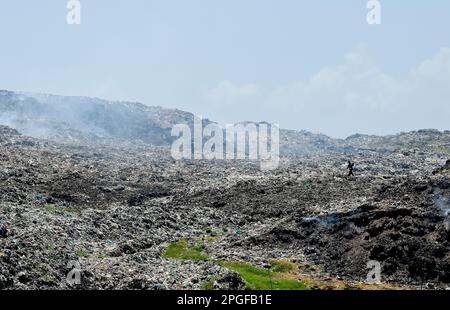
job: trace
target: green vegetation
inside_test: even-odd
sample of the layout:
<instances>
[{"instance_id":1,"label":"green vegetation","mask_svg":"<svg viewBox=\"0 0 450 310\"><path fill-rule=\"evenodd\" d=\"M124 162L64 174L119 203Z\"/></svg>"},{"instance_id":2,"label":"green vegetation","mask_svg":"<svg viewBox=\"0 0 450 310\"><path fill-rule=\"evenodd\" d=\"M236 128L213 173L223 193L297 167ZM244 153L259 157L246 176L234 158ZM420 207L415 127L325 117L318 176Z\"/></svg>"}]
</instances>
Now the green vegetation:
<instances>
[{"instance_id":1,"label":"green vegetation","mask_svg":"<svg viewBox=\"0 0 450 310\"><path fill-rule=\"evenodd\" d=\"M78 257L88 257L89 255L86 251L82 250L78 249L80 250L76 250L75 253L75 255Z\"/></svg>"},{"instance_id":2,"label":"green vegetation","mask_svg":"<svg viewBox=\"0 0 450 310\"><path fill-rule=\"evenodd\" d=\"M203 261L209 260L205 254L203 254L204 246L203 244L198 244L191 246L187 240L179 240L179 241L172 243L166 250L163 256L165 258L184 260Z\"/></svg>"},{"instance_id":3,"label":"green vegetation","mask_svg":"<svg viewBox=\"0 0 450 310\"><path fill-rule=\"evenodd\" d=\"M270 269L259 268L243 262L215 261L218 265L238 273L246 283L246 288L252 290L307 290L308 288L304 283L296 280L293 271L297 270L297 266L289 261L279 260L273 260ZM210 260L207 255L203 253L205 246L201 243L192 243L184 238L169 245L162 257L167 258L181 260L204 261ZM200 287L204 290L210 290L214 289L214 281L210 280L202 283Z\"/></svg>"},{"instance_id":4,"label":"green vegetation","mask_svg":"<svg viewBox=\"0 0 450 310\"><path fill-rule=\"evenodd\" d=\"M80 212L80 210L76 208L60 207L57 206L53 204L45 204L41 206L42 209L47 211L50 212L62 212L75 213Z\"/></svg>"},{"instance_id":5,"label":"green vegetation","mask_svg":"<svg viewBox=\"0 0 450 310\"><path fill-rule=\"evenodd\" d=\"M46 204L42 206L42 210L43 209L50 212L60 211L60 209L54 205L52 204Z\"/></svg>"},{"instance_id":6,"label":"green vegetation","mask_svg":"<svg viewBox=\"0 0 450 310\"><path fill-rule=\"evenodd\" d=\"M293 271L296 269L296 265L294 263L284 260L274 260L270 262L271 267L271 271L277 273L288 273Z\"/></svg>"},{"instance_id":7,"label":"green vegetation","mask_svg":"<svg viewBox=\"0 0 450 310\"><path fill-rule=\"evenodd\" d=\"M293 280L284 279L284 274L279 272L274 272L261 268L255 267L245 263L237 262L222 262L221 265L222 266L238 273L239 273L246 283L247 289L254 290L306 290L307 288L305 284L301 282Z\"/></svg>"},{"instance_id":8,"label":"green vegetation","mask_svg":"<svg viewBox=\"0 0 450 310\"><path fill-rule=\"evenodd\" d=\"M201 289L204 290L214 290L214 282L212 281L206 281L201 284Z\"/></svg>"}]
</instances>

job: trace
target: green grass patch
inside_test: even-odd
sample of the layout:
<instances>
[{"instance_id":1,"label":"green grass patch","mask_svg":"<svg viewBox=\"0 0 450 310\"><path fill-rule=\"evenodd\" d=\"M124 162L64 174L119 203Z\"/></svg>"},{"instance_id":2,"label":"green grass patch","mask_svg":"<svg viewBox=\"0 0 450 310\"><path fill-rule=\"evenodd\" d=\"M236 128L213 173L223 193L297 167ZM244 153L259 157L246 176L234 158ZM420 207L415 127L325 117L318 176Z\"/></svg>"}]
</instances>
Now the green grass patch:
<instances>
[{"instance_id":1,"label":"green grass patch","mask_svg":"<svg viewBox=\"0 0 450 310\"><path fill-rule=\"evenodd\" d=\"M246 283L246 288L252 290L308 290L307 286L302 282L293 280L283 279L283 273L277 272L273 272L269 270L262 268L256 267L246 263L236 262L221 262L220 265L233 271L239 273Z\"/></svg>"},{"instance_id":2,"label":"green grass patch","mask_svg":"<svg viewBox=\"0 0 450 310\"><path fill-rule=\"evenodd\" d=\"M43 204L41 208L47 211L51 212L60 211L60 209L54 205L52 204Z\"/></svg>"},{"instance_id":3,"label":"green grass patch","mask_svg":"<svg viewBox=\"0 0 450 310\"><path fill-rule=\"evenodd\" d=\"M85 257L85 258L89 256L89 254L85 251L80 249L75 251L75 255L78 257Z\"/></svg>"},{"instance_id":4,"label":"green grass patch","mask_svg":"<svg viewBox=\"0 0 450 310\"><path fill-rule=\"evenodd\" d=\"M201 284L201 290L214 290L214 282L212 281L206 281Z\"/></svg>"},{"instance_id":5,"label":"green grass patch","mask_svg":"<svg viewBox=\"0 0 450 310\"><path fill-rule=\"evenodd\" d=\"M288 273L293 271L296 269L296 265L294 263L284 260L274 260L270 262L271 267L271 271L277 273Z\"/></svg>"},{"instance_id":6,"label":"green grass patch","mask_svg":"<svg viewBox=\"0 0 450 310\"><path fill-rule=\"evenodd\" d=\"M203 253L204 249L204 245L200 244L190 245L187 240L179 240L169 245L164 254L163 257L166 258L182 260L204 261L208 260L208 256Z\"/></svg>"},{"instance_id":7,"label":"green grass patch","mask_svg":"<svg viewBox=\"0 0 450 310\"><path fill-rule=\"evenodd\" d=\"M61 212L76 213L80 212L80 209L67 207L59 207L53 204L45 204L41 206L42 209L49 212Z\"/></svg>"}]
</instances>

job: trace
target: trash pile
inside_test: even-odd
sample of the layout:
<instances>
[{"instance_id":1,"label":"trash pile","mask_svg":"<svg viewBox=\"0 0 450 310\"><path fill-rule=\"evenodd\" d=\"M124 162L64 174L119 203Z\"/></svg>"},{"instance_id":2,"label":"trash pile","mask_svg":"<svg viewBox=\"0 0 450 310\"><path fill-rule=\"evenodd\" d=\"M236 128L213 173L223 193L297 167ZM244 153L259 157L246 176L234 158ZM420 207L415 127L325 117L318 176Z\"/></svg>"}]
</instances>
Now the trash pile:
<instances>
[{"instance_id":1,"label":"trash pile","mask_svg":"<svg viewBox=\"0 0 450 310\"><path fill-rule=\"evenodd\" d=\"M345 143L328 140L321 136L307 135L310 145L330 143L327 148L311 148L309 152L296 152L297 145L283 155L279 169L263 172L255 161L172 160L168 146L153 146L138 141L80 140L76 143L64 143L27 137L8 127L0 126L0 289L84 288L91 289L199 289L212 282L214 288L235 288L242 283L236 273L221 266L217 261L241 261L257 266L265 266L273 260L288 260L300 265L316 266L307 269L310 277L337 278L347 283L363 283L366 278L368 261L379 261L382 267L381 281L400 287L448 288L450 284L450 252L448 214L443 213L449 200L447 135L434 132L413 132L405 136L405 145L399 137L382 140L386 147L382 148L369 137L354 137ZM169 259L164 254L169 246L178 240L189 240L198 244L207 259L198 261ZM80 264L81 284L75 284L67 279L76 264ZM407 144L426 135L426 143L409 148ZM349 159L354 164L353 175L349 176L347 168ZM294 133L290 132L289 139L295 140ZM351 140L358 142L351 147Z\"/></svg>"}]
</instances>

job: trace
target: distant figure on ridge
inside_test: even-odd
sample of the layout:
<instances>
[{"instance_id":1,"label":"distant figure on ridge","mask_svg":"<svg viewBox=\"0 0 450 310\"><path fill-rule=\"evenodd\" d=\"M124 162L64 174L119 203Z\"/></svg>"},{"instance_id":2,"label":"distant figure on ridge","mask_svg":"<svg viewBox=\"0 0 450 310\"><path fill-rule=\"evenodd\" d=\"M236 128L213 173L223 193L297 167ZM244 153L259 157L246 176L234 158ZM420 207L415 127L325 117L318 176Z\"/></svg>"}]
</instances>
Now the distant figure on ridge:
<instances>
[{"instance_id":1,"label":"distant figure on ridge","mask_svg":"<svg viewBox=\"0 0 450 310\"><path fill-rule=\"evenodd\" d=\"M348 165L347 169L349 170L349 175L347 176L354 176L353 170L355 165L355 163L353 163L350 161L348 161Z\"/></svg>"}]
</instances>

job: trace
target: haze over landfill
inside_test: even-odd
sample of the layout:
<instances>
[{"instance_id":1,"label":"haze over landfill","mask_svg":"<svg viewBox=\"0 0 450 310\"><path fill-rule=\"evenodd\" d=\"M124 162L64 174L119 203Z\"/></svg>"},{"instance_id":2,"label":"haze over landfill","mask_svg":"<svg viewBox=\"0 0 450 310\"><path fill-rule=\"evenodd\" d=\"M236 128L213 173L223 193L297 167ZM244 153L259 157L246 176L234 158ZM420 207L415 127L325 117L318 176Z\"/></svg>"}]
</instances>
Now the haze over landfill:
<instances>
[{"instance_id":1,"label":"haze over landfill","mask_svg":"<svg viewBox=\"0 0 450 310\"><path fill-rule=\"evenodd\" d=\"M37 1L13 0L0 4L0 189L0 290L72 289L182 290L307 290L450 289L450 36L450 2L362 0L333 1L285 0L209 1L205 0L61 1L45 0Z\"/></svg>"},{"instance_id":2,"label":"haze over landfill","mask_svg":"<svg viewBox=\"0 0 450 310\"><path fill-rule=\"evenodd\" d=\"M357 135L342 140L303 131L280 130L280 164L276 170L263 171L256 160L174 160L169 152L175 137L170 136L173 124L194 122L192 113L125 102L114 102L82 97L67 97L0 91L0 120L7 123L0 130L0 181L1 185L0 242L0 287L10 289L41 288L130 289L218 289L269 288L263 282L252 283L241 270L270 267L281 288L298 289L318 289L367 288L367 262L376 261L382 265L382 288L446 288L450 280L449 223L450 197L450 131L422 130L385 137ZM77 285L65 280L72 267L70 262L79 264L82 281ZM356 163L354 176L347 176L346 164L349 159ZM65 109L73 109L73 113L65 113Z\"/></svg>"}]
</instances>

